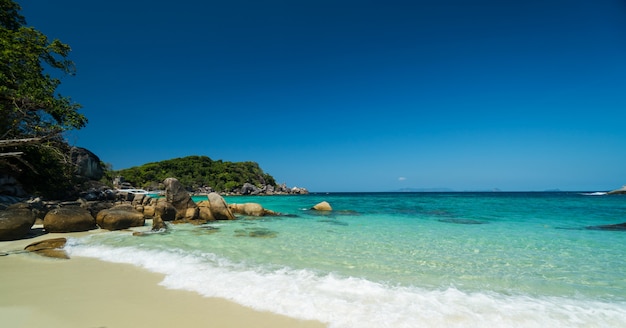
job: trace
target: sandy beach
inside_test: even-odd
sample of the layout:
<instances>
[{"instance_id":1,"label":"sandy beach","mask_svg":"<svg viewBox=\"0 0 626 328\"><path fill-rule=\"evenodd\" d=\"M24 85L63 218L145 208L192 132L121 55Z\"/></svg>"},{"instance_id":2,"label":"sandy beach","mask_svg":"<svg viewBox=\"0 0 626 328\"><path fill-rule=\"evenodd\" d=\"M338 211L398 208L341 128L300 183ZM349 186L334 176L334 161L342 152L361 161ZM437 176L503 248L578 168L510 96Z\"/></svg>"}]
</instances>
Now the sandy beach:
<instances>
[{"instance_id":1,"label":"sandy beach","mask_svg":"<svg viewBox=\"0 0 626 328\"><path fill-rule=\"evenodd\" d=\"M223 299L205 298L193 292L166 289L158 284L164 276L130 265L104 262L89 258L74 257L70 260L50 259L34 254L18 253L0 257L0 315L4 327L16 328L21 327L72 328L175 327L300 327L304 328L325 327L321 322L299 320L267 312L260 312ZM49 234L19 241L0 242L0 253L20 250L30 243L51 238L79 236L86 233L70 234Z\"/></svg>"}]
</instances>

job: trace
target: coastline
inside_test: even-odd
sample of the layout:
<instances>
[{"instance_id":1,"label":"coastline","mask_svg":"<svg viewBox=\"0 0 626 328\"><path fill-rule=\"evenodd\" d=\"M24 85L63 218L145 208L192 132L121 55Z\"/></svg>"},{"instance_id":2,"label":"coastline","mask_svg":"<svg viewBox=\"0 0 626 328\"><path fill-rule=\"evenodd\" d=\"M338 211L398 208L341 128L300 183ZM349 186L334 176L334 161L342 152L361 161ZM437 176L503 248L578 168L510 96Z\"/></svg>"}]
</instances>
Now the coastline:
<instances>
[{"instance_id":1,"label":"coastline","mask_svg":"<svg viewBox=\"0 0 626 328\"><path fill-rule=\"evenodd\" d=\"M300 320L268 312L260 312L224 299L206 298L194 292L168 289L159 285L164 276L129 264L110 263L91 258L73 257L69 260L51 259L28 253L19 253L0 257L0 316L9 327L47 327L51 328L94 327L187 327L286 327L315 328L326 327L322 322ZM28 239L0 242L0 253L24 249L28 244L42 240L60 237L77 237L92 233L100 233L101 229L87 232L62 234L47 234Z\"/></svg>"}]
</instances>

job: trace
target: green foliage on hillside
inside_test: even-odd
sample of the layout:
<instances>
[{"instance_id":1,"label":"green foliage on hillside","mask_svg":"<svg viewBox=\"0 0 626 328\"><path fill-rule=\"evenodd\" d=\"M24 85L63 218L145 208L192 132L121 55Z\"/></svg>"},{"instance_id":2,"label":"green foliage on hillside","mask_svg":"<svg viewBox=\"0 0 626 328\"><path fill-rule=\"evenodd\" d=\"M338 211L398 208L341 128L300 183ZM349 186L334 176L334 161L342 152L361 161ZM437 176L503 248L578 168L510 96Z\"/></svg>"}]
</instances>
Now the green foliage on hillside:
<instances>
[{"instance_id":1,"label":"green foliage on hillside","mask_svg":"<svg viewBox=\"0 0 626 328\"><path fill-rule=\"evenodd\" d=\"M264 185L276 185L275 179L271 175L264 173L256 162L231 162L219 160L215 161L206 156L188 156L188 157L172 159L159 162L149 163L136 167L116 171L115 174L123 177L125 181L136 187L147 188L158 188L158 184L170 176L177 179L189 190L194 190L203 186L208 186L219 192L226 191L231 191L236 188L240 188L247 182L260 187Z\"/></svg>"},{"instance_id":2,"label":"green foliage on hillside","mask_svg":"<svg viewBox=\"0 0 626 328\"><path fill-rule=\"evenodd\" d=\"M58 91L62 78L74 75L75 71L74 63L69 59L70 47L56 39L50 39L42 32L26 25L26 19L20 14L21 6L13 0L0 0L0 172L15 177L21 182L28 193L55 199L75 197L75 185L80 182L74 175L74 168L69 157L69 146L63 135L64 132L82 128L87 124L87 118L78 111L82 106L74 102L68 97L60 95Z\"/></svg>"}]
</instances>

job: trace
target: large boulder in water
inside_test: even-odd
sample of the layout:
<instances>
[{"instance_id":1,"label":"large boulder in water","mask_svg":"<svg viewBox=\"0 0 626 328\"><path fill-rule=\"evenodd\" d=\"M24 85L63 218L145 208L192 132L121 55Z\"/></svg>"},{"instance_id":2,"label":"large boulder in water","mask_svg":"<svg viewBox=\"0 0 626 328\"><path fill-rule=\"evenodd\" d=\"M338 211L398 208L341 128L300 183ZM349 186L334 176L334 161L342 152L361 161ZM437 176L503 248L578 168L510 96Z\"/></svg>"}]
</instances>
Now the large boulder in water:
<instances>
[{"instance_id":1,"label":"large boulder in water","mask_svg":"<svg viewBox=\"0 0 626 328\"><path fill-rule=\"evenodd\" d=\"M78 206L69 206L67 207L61 207L49 211L44 218L44 229L48 232L58 232L62 233L67 232L76 232L92 230L96 228L96 224L95 220L88 210L85 209Z\"/></svg>"},{"instance_id":2,"label":"large boulder in water","mask_svg":"<svg viewBox=\"0 0 626 328\"><path fill-rule=\"evenodd\" d=\"M259 217L269 215L277 215L277 213L273 211L263 208L261 204L255 203L245 203L241 204L230 204L228 205L230 209L233 213L245 215L250 216L255 216Z\"/></svg>"},{"instance_id":3,"label":"large boulder in water","mask_svg":"<svg viewBox=\"0 0 626 328\"><path fill-rule=\"evenodd\" d=\"M109 230L120 230L132 227L145 226L145 219L143 214L136 211L132 205L118 205L108 209L106 209L99 212L96 217L96 222L101 228Z\"/></svg>"},{"instance_id":4,"label":"large boulder in water","mask_svg":"<svg viewBox=\"0 0 626 328\"><path fill-rule=\"evenodd\" d=\"M231 220L235 219L235 218L232 212L229 208L223 197L216 193L208 193L208 198L210 205L210 209L211 213L216 220Z\"/></svg>"},{"instance_id":5,"label":"large boulder in water","mask_svg":"<svg viewBox=\"0 0 626 328\"><path fill-rule=\"evenodd\" d=\"M16 206L14 205L0 212L0 241L16 240L24 238L30 231L35 222L36 218L33 212L27 206Z\"/></svg>"},{"instance_id":6,"label":"large boulder in water","mask_svg":"<svg viewBox=\"0 0 626 328\"><path fill-rule=\"evenodd\" d=\"M181 219L192 220L197 218L198 212L197 206L187 191L177 179L173 178L168 178L164 180L166 199L171 205L177 210L176 219Z\"/></svg>"},{"instance_id":7,"label":"large boulder in water","mask_svg":"<svg viewBox=\"0 0 626 328\"><path fill-rule=\"evenodd\" d=\"M332 211L332 208L330 204L326 201L323 201L313 206L313 209L319 211Z\"/></svg>"}]
</instances>

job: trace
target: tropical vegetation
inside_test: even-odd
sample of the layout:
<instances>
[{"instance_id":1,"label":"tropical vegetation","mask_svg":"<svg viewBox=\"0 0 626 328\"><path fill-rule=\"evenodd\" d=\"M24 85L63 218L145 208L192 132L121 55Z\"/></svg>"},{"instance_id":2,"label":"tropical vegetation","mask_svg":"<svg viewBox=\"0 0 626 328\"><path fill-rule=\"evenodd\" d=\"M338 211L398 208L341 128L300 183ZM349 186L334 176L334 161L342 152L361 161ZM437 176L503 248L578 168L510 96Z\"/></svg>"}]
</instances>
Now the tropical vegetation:
<instances>
[{"instance_id":1,"label":"tropical vegetation","mask_svg":"<svg viewBox=\"0 0 626 328\"><path fill-rule=\"evenodd\" d=\"M139 166L112 172L116 175L122 176L124 180L134 186L149 189L160 189L159 184L169 177L177 178L189 191L196 190L202 187L210 187L217 192L227 192L240 188L247 182L259 187L266 185L274 186L276 182L272 176L266 173L259 167L258 163L249 161L243 162L233 162L218 160L213 160L206 156L189 156L182 158L178 158L157 162L149 163Z\"/></svg>"},{"instance_id":2,"label":"tropical vegetation","mask_svg":"<svg viewBox=\"0 0 626 328\"><path fill-rule=\"evenodd\" d=\"M60 84L59 76L73 75L75 71L74 63L68 59L70 47L57 39L51 40L43 33L32 27L26 26L26 20L20 13L21 7L16 2L9 0L0 0L0 71L0 172L18 177L29 192L57 198L61 196L75 184L74 177L74 168L69 157L69 146L62 136L64 132L84 127L88 120L78 110L82 107L70 99L57 93L57 88Z\"/></svg>"}]
</instances>

